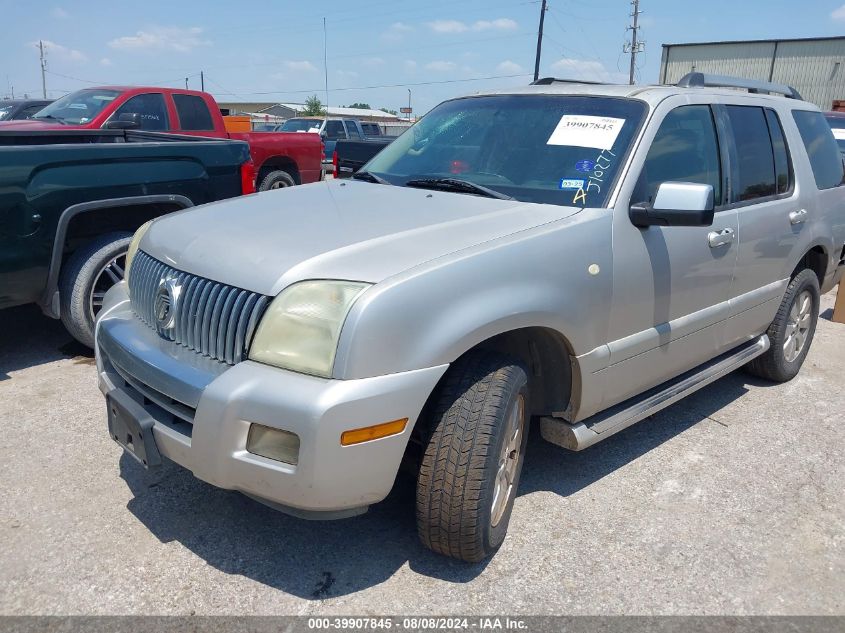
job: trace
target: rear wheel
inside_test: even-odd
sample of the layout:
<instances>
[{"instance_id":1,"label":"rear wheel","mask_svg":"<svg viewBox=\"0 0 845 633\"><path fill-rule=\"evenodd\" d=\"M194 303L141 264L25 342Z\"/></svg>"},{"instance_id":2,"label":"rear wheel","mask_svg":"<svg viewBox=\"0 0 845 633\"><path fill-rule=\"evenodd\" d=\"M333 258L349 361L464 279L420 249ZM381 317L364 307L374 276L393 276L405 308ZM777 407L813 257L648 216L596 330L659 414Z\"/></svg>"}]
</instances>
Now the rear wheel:
<instances>
[{"instance_id":1,"label":"rear wheel","mask_svg":"<svg viewBox=\"0 0 845 633\"><path fill-rule=\"evenodd\" d=\"M785 382L795 377L803 364L813 339L818 319L820 294L818 279L814 271L806 269L796 275L789 284L775 318L767 331L771 344L769 350L749 363L746 368L752 374L777 382Z\"/></svg>"},{"instance_id":2,"label":"rear wheel","mask_svg":"<svg viewBox=\"0 0 845 633\"><path fill-rule=\"evenodd\" d=\"M479 562L496 551L505 538L524 459L529 419L527 372L518 361L502 355L485 352L471 352L455 363L440 386L429 417L430 432L419 472L417 490L417 523L421 541L435 552L470 562Z\"/></svg>"},{"instance_id":3,"label":"rear wheel","mask_svg":"<svg viewBox=\"0 0 845 633\"><path fill-rule=\"evenodd\" d=\"M78 249L62 267L59 286L60 290L61 320L70 334L81 343L93 349L94 343L94 323L97 315L102 307L105 294L109 289L124 278L126 253L132 234L123 232L116 232L101 236L85 246Z\"/></svg>"},{"instance_id":4,"label":"rear wheel","mask_svg":"<svg viewBox=\"0 0 845 633\"><path fill-rule=\"evenodd\" d=\"M295 186L296 183L290 174L281 170L268 172L261 181L258 188L259 191L265 191Z\"/></svg>"}]
</instances>

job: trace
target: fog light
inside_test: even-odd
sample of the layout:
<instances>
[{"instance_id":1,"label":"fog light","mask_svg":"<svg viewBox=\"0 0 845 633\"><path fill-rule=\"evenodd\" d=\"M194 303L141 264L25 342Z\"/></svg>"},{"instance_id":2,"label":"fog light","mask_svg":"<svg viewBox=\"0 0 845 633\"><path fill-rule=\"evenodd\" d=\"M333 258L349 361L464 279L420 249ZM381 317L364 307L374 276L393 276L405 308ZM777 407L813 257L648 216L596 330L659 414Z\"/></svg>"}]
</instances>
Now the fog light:
<instances>
[{"instance_id":1,"label":"fog light","mask_svg":"<svg viewBox=\"0 0 845 633\"><path fill-rule=\"evenodd\" d=\"M299 436L291 432L268 427L257 424L251 424L247 441L247 451L254 454L293 465L298 464L298 458L300 443Z\"/></svg>"},{"instance_id":2,"label":"fog light","mask_svg":"<svg viewBox=\"0 0 845 633\"><path fill-rule=\"evenodd\" d=\"M389 422L367 427L346 431L341 434L341 445L346 446L373 440L402 433L408 421L407 417Z\"/></svg>"}]
</instances>

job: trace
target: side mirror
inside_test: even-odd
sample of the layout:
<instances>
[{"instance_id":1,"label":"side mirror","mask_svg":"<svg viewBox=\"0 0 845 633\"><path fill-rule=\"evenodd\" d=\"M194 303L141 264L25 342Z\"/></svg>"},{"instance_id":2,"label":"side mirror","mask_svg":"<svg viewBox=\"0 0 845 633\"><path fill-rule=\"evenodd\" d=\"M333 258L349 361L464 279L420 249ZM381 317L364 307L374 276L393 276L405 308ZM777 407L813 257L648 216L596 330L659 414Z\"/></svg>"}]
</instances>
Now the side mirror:
<instances>
[{"instance_id":1,"label":"side mirror","mask_svg":"<svg viewBox=\"0 0 845 633\"><path fill-rule=\"evenodd\" d=\"M138 113L121 113L116 120L112 119L105 123L104 128L107 129L137 129L141 127L141 115Z\"/></svg>"},{"instance_id":2,"label":"side mirror","mask_svg":"<svg viewBox=\"0 0 845 633\"><path fill-rule=\"evenodd\" d=\"M714 194L712 185L680 182L664 182L659 185L653 204L641 203L631 206L628 214L634 226L645 227L653 225L664 226L712 226L714 215Z\"/></svg>"}]
</instances>

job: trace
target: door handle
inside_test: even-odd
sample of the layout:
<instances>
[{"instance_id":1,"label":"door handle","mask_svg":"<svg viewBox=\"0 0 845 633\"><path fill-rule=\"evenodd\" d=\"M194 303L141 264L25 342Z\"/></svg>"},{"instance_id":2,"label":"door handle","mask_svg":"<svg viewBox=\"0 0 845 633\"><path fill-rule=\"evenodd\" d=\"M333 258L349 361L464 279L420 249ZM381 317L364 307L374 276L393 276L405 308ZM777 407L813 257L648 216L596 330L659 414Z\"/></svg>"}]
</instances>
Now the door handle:
<instances>
[{"instance_id":1,"label":"door handle","mask_svg":"<svg viewBox=\"0 0 845 633\"><path fill-rule=\"evenodd\" d=\"M806 209L801 209L789 213L789 220L792 225L797 225L805 222L807 215Z\"/></svg>"},{"instance_id":2,"label":"door handle","mask_svg":"<svg viewBox=\"0 0 845 633\"><path fill-rule=\"evenodd\" d=\"M716 248L733 242L735 234L734 230L730 228L726 228L721 231L713 231L708 234L708 243L711 248Z\"/></svg>"}]
</instances>

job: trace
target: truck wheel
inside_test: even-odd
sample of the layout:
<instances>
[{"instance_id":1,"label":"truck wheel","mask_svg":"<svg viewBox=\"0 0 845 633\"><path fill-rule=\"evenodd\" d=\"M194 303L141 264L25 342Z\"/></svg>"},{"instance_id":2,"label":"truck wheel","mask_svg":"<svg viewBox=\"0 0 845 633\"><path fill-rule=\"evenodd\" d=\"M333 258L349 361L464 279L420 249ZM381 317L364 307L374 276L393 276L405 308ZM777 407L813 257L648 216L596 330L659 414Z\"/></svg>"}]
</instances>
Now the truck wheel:
<instances>
[{"instance_id":1,"label":"truck wheel","mask_svg":"<svg viewBox=\"0 0 845 633\"><path fill-rule=\"evenodd\" d=\"M59 283L61 320L70 334L79 342L93 349L94 343L94 323L96 315L100 311L106 291L123 279L127 249L132 237L132 233L122 232L114 232L99 237L76 251L63 266Z\"/></svg>"},{"instance_id":2,"label":"truck wheel","mask_svg":"<svg viewBox=\"0 0 845 633\"><path fill-rule=\"evenodd\" d=\"M788 286L775 318L767 332L771 342L771 347L767 352L751 361L746 367L750 373L775 382L789 381L797 375L806 357L813 339L818 319L820 290L817 276L812 270L804 269L794 277Z\"/></svg>"},{"instance_id":3,"label":"truck wheel","mask_svg":"<svg viewBox=\"0 0 845 633\"><path fill-rule=\"evenodd\" d=\"M291 175L284 171L278 170L268 173L262 180L258 188L259 191L265 191L295 186L295 182L291 176Z\"/></svg>"},{"instance_id":4,"label":"truck wheel","mask_svg":"<svg viewBox=\"0 0 845 633\"><path fill-rule=\"evenodd\" d=\"M452 366L438 390L428 421L430 434L418 475L416 511L419 536L424 545L436 552L469 562L478 562L495 552L504 540L519 481L528 434L529 417L527 373L518 361L502 355L485 352L471 352Z\"/></svg>"}]
</instances>

